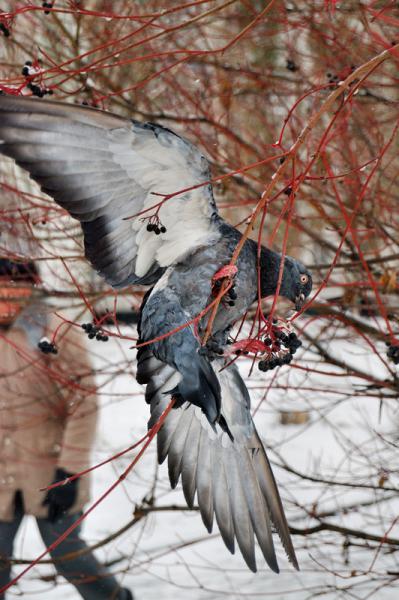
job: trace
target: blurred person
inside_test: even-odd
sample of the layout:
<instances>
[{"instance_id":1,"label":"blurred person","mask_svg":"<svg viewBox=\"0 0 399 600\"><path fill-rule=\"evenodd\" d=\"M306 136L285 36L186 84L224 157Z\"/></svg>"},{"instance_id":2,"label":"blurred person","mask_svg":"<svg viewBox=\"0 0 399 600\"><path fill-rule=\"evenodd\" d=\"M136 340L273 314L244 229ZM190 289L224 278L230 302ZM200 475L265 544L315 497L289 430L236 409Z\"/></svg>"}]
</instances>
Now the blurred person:
<instances>
[{"instance_id":1,"label":"blurred person","mask_svg":"<svg viewBox=\"0 0 399 600\"><path fill-rule=\"evenodd\" d=\"M48 547L81 516L84 504L89 500L89 477L85 476L45 492L39 490L88 468L96 429L97 401L90 362L82 338L73 327L61 329L59 352L44 342L45 354L38 347L38 342L57 326L45 305L34 299L33 290L39 279L34 263L21 264L0 257L0 535L0 589L10 582L14 538L25 514L34 515L44 544ZM134 600L128 588L121 588L116 580L96 559L80 536L79 525L63 542L50 552L56 570L73 585L84 600ZM5 595L0 593L0 600L4 600Z\"/></svg>"}]
</instances>

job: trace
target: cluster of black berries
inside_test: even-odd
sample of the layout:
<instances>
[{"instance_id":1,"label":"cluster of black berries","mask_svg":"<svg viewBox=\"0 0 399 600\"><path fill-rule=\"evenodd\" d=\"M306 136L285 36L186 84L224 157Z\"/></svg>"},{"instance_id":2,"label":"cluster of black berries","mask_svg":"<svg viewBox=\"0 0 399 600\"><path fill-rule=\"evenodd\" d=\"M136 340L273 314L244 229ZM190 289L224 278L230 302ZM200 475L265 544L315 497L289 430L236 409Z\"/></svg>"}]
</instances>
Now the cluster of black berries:
<instances>
[{"instance_id":1,"label":"cluster of black berries","mask_svg":"<svg viewBox=\"0 0 399 600\"><path fill-rule=\"evenodd\" d=\"M286 333L284 331L276 330L274 334L275 338L274 342L269 338L264 339L264 343L268 346L270 346L270 354L263 360L259 361L258 366L259 370L264 371L274 370L274 368L288 364L292 361L293 357L297 350L302 344L302 343L294 332Z\"/></svg>"},{"instance_id":2,"label":"cluster of black berries","mask_svg":"<svg viewBox=\"0 0 399 600\"><path fill-rule=\"evenodd\" d=\"M338 75L334 75L330 73L326 73L327 77L329 83L336 83L340 80L339 79Z\"/></svg>"},{"instance_id":3,"label":"cluster of black berries","mask_svg":"<svg viewBox=\"0 0 399 600\"><path fill-rule=\"evenodd\" d=\"M274 336L281 341L289 350L292 355L294 355L299 347L303 344L302 343L297 336L295 332L286 333L281 331L277 331Z\"/></svg>"},{"instance_id":4,"label":"cluster of black berries","mask_svg":"<svg viewBox=\"0 0 399 600\"><path fill-rule=\"evenodd\" d=\"M331 84L331 88L330 89L334 90L338 88L338 82L340 81L340 77L338 75L334 75L330 73L327 73L327 75L328 83Z\"/></svg>"},{"instance_id":5,"label":"cluster of black berries","mask_svg":"<svg viewBox=\"0 0 399 600\"><path fill-rule=\"evenodd\" d=\"M387 356L395 365L399 364L399 345L395 344L387 343L388 348L387 351Z\"/></svg>"},{"instance_id":6,"label":"cluster of black berries","mask_svg":"<svg viewBox=\"0 0 399 600\"><path fill-rule=\"evenodd\" d=\"M28 90L29 88L33 95L41 98L45 96L46 95L51 95L53 94L53 90L42 87L31 82L27 83Z\"/></svg>"},{"instance_id":7,"label":"cluster of black berries","mask_svg":"<svg viewBox=\"0 0 399 600\"><path fill-rule=\"evenodd\" d=\"M27 81L27 88L31 91L33 95L39 97L43 97L46 95L52 95L54 91L45 87L46 86L36 84L31 81ZM21 72L24 77L30 78L37 76L41 71L40 67L37 67L32 64L32 61L27 60L24 65Z\"/></svg>"},{"instance_id":8,"label":"cluster of black berries","mask_svg":"<svg viewBox=\"0 0 399 600\"><path fill-rule=\"evenodd\" d=\"M8 27L2 22L0 24L0 30L6 38L10 36L10 31Z\"/></svg>"},{"instance_id":9,"label":"cluster of black berries","mask_svg":"<svg viewBox=\"0 0 399 600\"><path fill-rule=\"evenodd\" d=\"M160 222L156 223L149 222L147 225L147 231L152 232L153 232L157 235L159 235L161 233L166 233L166 227L162 225L161 224Z\"/></svg>"},{"instance_id":10,"label":"cluster of black berries","mask_svg":"<svg viewBox=\"0 0 399 600\"><path fill-rule=\"evenodd\" d=\"M46 1L42 2L42 7L46 9L52 9L53 7L53 2L49 2ZM44 14L50 14L50 10L46 10L45 9Z\"/></svg>"},{"instance_id":11,"label":"cluster of black berries","mask_svg":"<svg viewBox=\"0 0 399 600\"><path fill-rule=\"evenodd\" d=\"M58 354L58 350L54 343L49 342L47 338L43 338L39 341L38 346L38 348L45 354Z\"/></svg>"},{"instance_id":12,"label":"cluster of black berries","mask_svg":"<svg viewBox=\"0 0 399 600\"><path fill-rule=\"evenodd\" d=\"M81 325L82 329L87 333L89 339L94 339L94 338L98 341L107 342L109 339L109 337L103 333L102 329L92 323L85 323Z\"/></svg>"},{"instance_id":13,"label":"cluster of black berries","mask_svg":"<svg viewBox=\"0 0 399 600\"><path fill-rule=\"evenodd\" d=\"M264 360L259 361L258 366L259 370L264 372L272 370L278 366L282 366L291 362L293 357L289 352L281 356L274 356L276 357L271 356Z\"/></svg>"}]
</instances>

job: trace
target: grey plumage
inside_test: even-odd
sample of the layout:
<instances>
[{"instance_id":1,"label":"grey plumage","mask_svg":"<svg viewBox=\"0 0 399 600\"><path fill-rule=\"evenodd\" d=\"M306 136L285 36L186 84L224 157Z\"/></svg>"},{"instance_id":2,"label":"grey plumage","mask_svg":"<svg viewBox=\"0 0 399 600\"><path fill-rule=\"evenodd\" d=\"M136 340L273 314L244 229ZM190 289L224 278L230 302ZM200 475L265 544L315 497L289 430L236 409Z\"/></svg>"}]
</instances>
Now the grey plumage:
<instances>
[{"instance_id":1,"label":"grey plumage","mask_svg":"<svg viewBox=\"0 0 399 600\"><path fill-rule=\"evenodd\" d=\"M215 359L213 364L221 385L222 411L231 430L234 441L218 427L215 431L199 407L186 403L169 414L158 436L158 458L161 463L167 458L171 484L175 487L181 475L184 495L189 506L193 506L193 499L196 492L203 521L209 532L212 532L214 514L226 546L234 553L235 538L250 569L256 570L253 539L255 534L267 563L278 573L278 568L271 532L271 522L278 532L287 553L294 566L298 567L277 487L263 446L251 417L248 391L235 365L224 368L224 359ZM169 401L169 396L165 393L171 384L172 368L155 358L148 348L144 347L138 354L138 370L141 383L151 382L156 372L158 387L147 386L146 399L151 407L150 427L156 423Z\"/></svg>"},{"instance_id":2,"label":"grey plumage","mask_svg":"<svg viewBox=\"0 0 399 600\"><path fill-rule=\"evenodd\" d=\"M207 319L194 320L212 301L212 278L221 267L228 264L241 235L218 215L211 188L209 166L204 156L190 143L168 130L152 123L142 124L96 110L54 102L0 95L0 152L11 157L39 183L42 189L82 224L86 257L111 286L118 287L134 284L153 285L142 304L139 328L140 340L152 342L139 350L137 376L139 382L146 385L146 398L151 410L150 427L157 421L173 395L178 406L168 415L157 437L159 462L168 461L169 477L173 487L181 480L188 506L194 505L196 495L204 525L211 532L215 518L227 548L233 553L236 541L250 570L256 571L254 539L257 539L266 561L273 570L278 570L271 530L273 524L293 565L298 566L277 487L262 443L252 421L248 391L235 365L226 366L224 358L216 357L201 345ZM231 326L243 315L260 293L262 297L276 294L281 255L262 247L259 257L257 245L249 239L244 245L237 262L238 271L235 280L236 299L234 306L220 305L213 325L211 342L223 350ZM312 283L310 275L298 261L285 256L280 292L299 307L310 293ZM146 227L150 215L160 219L159 236ZM260 272L260 287L258 291L258 268Z\"/></svg>"}]
</instances>

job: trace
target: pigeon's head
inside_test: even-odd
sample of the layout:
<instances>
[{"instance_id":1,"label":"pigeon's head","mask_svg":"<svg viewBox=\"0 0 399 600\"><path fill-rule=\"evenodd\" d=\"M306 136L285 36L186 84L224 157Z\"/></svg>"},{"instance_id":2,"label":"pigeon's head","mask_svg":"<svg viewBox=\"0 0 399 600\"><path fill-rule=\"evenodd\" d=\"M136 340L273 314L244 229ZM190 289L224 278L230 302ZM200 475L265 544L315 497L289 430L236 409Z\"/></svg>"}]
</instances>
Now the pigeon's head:
<instances>
[{"instance_id":1,"label":"pigeon's head","mask_svg":"<svg viewBox=\"0 0 399 600\"><path fill-rule=\"evenodd\" d=\"M293 302L297 311L301 309L310 293L312 289L312 278L310 273L302 263L288 256L285 259L283 275L281 286L279 294L287 298Z\"/></svg>"},{"instance_id":2,"label":"pigeon's head","mask_svg":"<svg viewBox=\"0 0 399 600\"><path fill-rule=\"evenodd\" d=\"M283 274L279 291L279 295L289 299L295 306L296 310L300 310L304 304L312 289L312 278L310 273L302 263L291 257L286 256L284 260L284 267ZM275 295L277 290L281 259L281 255L274 252L266 248L262 248L261 259L261 293L262 297L271 296Z\"/></svg>"}]
</instances>

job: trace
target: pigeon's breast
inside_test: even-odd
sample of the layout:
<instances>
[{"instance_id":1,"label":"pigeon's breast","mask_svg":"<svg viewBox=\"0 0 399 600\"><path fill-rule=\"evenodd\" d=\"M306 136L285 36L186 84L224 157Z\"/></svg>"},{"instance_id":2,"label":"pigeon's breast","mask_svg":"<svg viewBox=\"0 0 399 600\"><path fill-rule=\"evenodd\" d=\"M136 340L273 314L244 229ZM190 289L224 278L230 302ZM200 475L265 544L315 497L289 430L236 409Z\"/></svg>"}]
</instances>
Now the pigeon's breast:
<instances>
[{"instance_id":1,"label":"pigeon's breast","mask_svg":"<svg viewBox=\"0 0 399 600\"><path fill-rule=\"evenodd\" d=\"M193 319L207 309L214 300L216 295L213 283L213 277L222 267L229 264L235 247L234 241L223 239L212 246L200 249L192 254L184 261L169 271L166 285L172 289L179 298L183 309ZM235 291L237 296L234 301L234 305L229 304L230 299L226 296L220 303L213 330L217 331L224 330L243 315L256 298L257 291L256 258L251 248L245 245L237 261L238 271L233 281ZM211 309L203 317L200 331L208 319Z\"/></svg>"}]
</instances>

